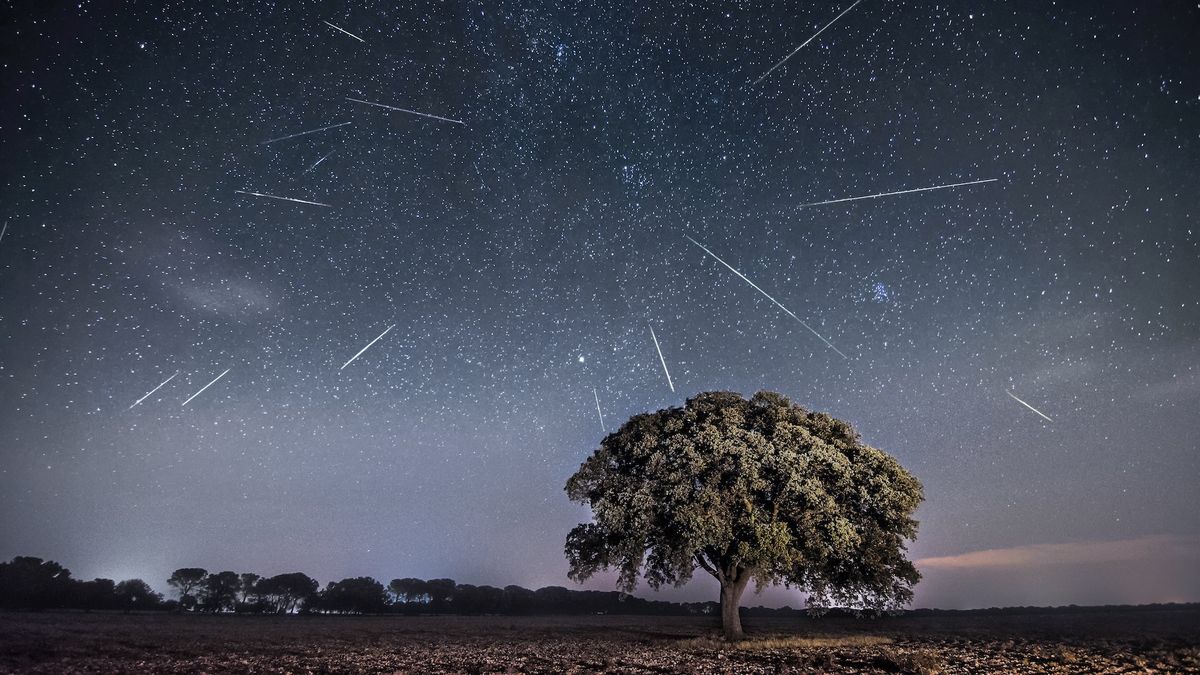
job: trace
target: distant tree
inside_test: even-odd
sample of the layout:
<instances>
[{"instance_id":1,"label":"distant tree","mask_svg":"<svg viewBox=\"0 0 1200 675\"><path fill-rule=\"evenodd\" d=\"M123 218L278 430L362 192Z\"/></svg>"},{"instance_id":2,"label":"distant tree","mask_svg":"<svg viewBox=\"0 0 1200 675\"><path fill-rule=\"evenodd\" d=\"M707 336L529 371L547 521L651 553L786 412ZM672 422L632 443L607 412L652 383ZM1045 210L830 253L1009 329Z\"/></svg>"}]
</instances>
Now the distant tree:
<instances>
[{"instance_id":1,"label":"distant tree","mask_svg":"<svg viewBox=\"0 0 1200 675\"><path fill-rule=\"evenodd\" d=\"M208 575L202 582L199 589L201 608L207 611L215 612L232 611L236 606L241 588L241 580L237 572L225 571Z\"/></svg>"},{"instance_id":2,"label":"distant tree","mask_svg":"<svg viewBox=\"0 0 1200 675\"><path fill-rule=\"evenodd\" d=\"M778 393L761 392L747 400L735 392L708 392L687 401L685 406L635 416L606 438L565 486L571 500L592 506L595 522L580 524L569 533L565 548L573 580L583 581L602 569L617 568L620 587L631 592L641 575L653 587L684 584L701 568L720 582L723 630L730 641L743 637L738 604L751 578L760 587L780 583L808 592L810 606L826 606L831 602L872 609L893 609L910 601L919 573L905 555L905 540L915 538L918 522L910 517L923 498L921 483L885 452L863 444L851 425L822 413L811 413Z\"/></svg>"},{"instance_id":3,"label":"distant tree","mask_svg":"<svg viewBox=\"0 0 1200 675\"><path fill-rule=\"evenodd\" d=\"M295 572L262 579L256 585L255 592L267 606L269 610L275 613L292 613L316 595L319 584L316 580L300 572Z\"/></svg>"},{"instance_id":4,"label":"distant tree","mask_svg":"<svg viewBox=\"0 0 1200 675\"><path fill-rule=\"evenodd\" d=\"M248 604L254 595L256 585L261 578L260 575L252 573L241 573L240 578L239 592L240 594L240 602L244 604Z\"/></svg>"},{"instance_id":5,"label":"distant tree","mask_svg":"<svg viewBox=\"0 0 1200 675\"><path fill-rule=\"evenodd\" d=\"M536 599L535 592L529 589L516 585L509 585L503 588L503 605L505 613L518 614L528 614L534 611L536 604Z\"/></svg>"},{"instance_id":6,"label":"distant tree","mask_svg":"<svg viewBox=\"0 0 1200 675\"><path fill-rule=\"evenodd\" d=\"M500 588L488 585L485 585L476 587L476 611L480 613L491 614L495 614L501 612L504 607L504 591Z\"/></svg>"},{"instance_id":7,"label":"distant tree","mask_svg":"<svg viewBox=\"0 0 1200 675\"><path fill-rule=\"evenodd\" d=\"M146 582L140 579L123 580L115 586L114 592L118 606L126 611L138 609L156 609L162 600L162 596L154 591Z\"/></svg>"},{"instance_id":8,"label":"distant tree","mask_svg":"<svg viewBox=\"0 0 1200 675\"><path fill-rule=\"evenodd\" d=\"M534 593L538 608L542 611L553 613L570 612L576 603L576 592L561 586L548 586L537 589Z\"/></svg>"},{"instance_id":9,"label":"distant tree","mask_svg":"<svg viewBox=\"0 0 1200 675\"><path fill-rule=\"evenodd\" d=\"M387 595L382 584L371 577L345 578L337 582L330 582L321 594L317 607L323 610L342 613L380 613L387 607Z\"/></svg>"},{"instance_id":10,"label":"distant tree","mask_svg":"<svg viewBox=\"0 0 1200 675\"><path fill-rule=\"evenodd\" d=\"M456 584L453 595L452 604L453 610L455 614L475 614L484 612L482 595L479 591L478 587L470 584Z\"/></svg>"},{"instance_id":11,"label":"distant tree","mask_svg":"<svg viewBox=\"0 0 1200 675\"><path fill-rule=\"evenodd\" d=\"M423 580L415 578L394 579L389 583L388 590L396 603L423 603L429 601L429 593L427 583Z\"/></svg>"},{"instance_id":12,"label":"distant tree","mask_svg":"<svg viewBox=\"0 0 1200 675\"><path fill-rule=\"evenodd\" d=\"M87 610L100 610L117 608L115 588L115 581L108 579L98 578L88 582L78 581L73 594L75 601L74 606Z\"/></svg>"},{"instance_id":13,"label":"distant tree","mask_svg":"<svg viewBox=\"0 0 1200 675\"><path fill-rule=\"evenodd\" d=\"M70 571L56 562L35 557L19 556L6 563L0 563L0 607L34 609L57 608L71 605L74 582L71 578Z\"/></svg>"},{"instance_id":14,"label":"distant tree","mask_svg":"<svg viewBox=\"0 0 1200 675\"><path fill-rule=\"evenodd\" d=\"M192 591L198 590L208 573L204 568L181 568L174 571L167 583L178 591L180 598L180 606L184 609L193 609L196 603L196 598Z\"/></svg>"},{"instance_id":15,"label":"distant tree","mask_svg":"<svg viewBox=\"0 0 1200 675\"><path fill-rule=\"evenodd\" d=\"M444 611L448 608L455 591L456 584L453 579L443 578L439 579L432 579L425 582L426 593L429 595L431 608L435 611Z\"/></svg>"}]
</instances>

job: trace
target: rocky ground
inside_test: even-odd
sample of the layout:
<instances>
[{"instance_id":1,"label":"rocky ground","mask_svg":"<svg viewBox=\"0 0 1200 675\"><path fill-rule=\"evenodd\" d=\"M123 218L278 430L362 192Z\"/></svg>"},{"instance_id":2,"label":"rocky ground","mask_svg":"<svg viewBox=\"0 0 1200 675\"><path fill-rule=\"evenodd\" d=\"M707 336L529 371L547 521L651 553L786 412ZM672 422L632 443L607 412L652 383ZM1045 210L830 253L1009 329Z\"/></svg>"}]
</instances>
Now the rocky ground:
<instances>
[{"instance_id":1,"label":"rocky ground","mask_svg":"<svg viewBox=\"0 0 1200 675\"><path fill-rule=\"evenodd\" d=\"M530 673L687 673L888 672L949 673L1200 672L1200 609L1193 606L1174 610L1059 613L988 616L972 614L885 618L881 620L746 618L748 641L733 646L718 640L715 619L700 617L636 617L614 616L560 617L268 617L51 613L0 613L0 673Z\"/></svg>"}]
</instances>

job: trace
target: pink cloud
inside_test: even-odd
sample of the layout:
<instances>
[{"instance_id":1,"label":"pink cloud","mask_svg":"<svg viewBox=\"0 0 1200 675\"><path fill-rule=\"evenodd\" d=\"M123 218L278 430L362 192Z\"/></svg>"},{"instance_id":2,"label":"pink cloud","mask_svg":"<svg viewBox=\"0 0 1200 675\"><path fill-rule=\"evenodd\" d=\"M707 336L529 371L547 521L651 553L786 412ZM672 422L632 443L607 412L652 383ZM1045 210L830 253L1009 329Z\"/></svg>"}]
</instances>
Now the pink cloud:
<instances>
[{"instance_id":1,"label":"pink cloud","mask_svg":"<svg viewBox=\"0 0 1200 675\"><path fill-rule=\"evenodd\" d=\"M969 569L1023 567L1055 565L1070 565L1168 559L1179 560L1193 560L1200 564L1200 535L1152 535L1138 538L1111 541L1038 544L970 552L956 555L926 558L916 561L918 567L929 569Z\"/></svg>"}]
</instances>

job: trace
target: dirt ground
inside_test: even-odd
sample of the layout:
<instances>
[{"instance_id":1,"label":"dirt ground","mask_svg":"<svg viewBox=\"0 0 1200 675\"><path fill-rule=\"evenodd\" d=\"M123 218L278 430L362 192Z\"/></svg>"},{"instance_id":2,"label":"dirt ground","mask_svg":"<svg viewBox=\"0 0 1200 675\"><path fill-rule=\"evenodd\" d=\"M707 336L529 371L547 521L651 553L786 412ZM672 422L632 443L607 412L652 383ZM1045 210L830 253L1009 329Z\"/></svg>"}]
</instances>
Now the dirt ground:
<instances>
[{"instance_id":1,"label":"dirt ground","mask_svg":"<svg viewBox=\"0 0 1200 675\"><path fill-rule=\"evenodd\" d=\"M0 613L0 673L592 673L693 673L882 672L951 673L1200 672L1200 608L1189 606L1176 609L1006 615L971 614L895 617L872 620L745 617L748 641L733 646L719 641L717 619L703 617L585 616L581 617L223 616L149 614Z\"/></svg>"}]
</instances>

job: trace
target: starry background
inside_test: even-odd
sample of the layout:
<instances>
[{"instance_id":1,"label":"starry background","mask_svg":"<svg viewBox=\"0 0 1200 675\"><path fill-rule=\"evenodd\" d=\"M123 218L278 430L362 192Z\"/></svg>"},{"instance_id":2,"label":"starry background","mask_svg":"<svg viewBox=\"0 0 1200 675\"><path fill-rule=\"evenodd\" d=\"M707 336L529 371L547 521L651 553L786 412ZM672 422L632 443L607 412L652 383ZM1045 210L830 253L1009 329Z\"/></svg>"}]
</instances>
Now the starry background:
<instances>
[{"instance_id":1,"label":"starry background","mask_svg":"<svg viewBox=\"0 0 1200 675\"><path fill-rule=\"evenodd\" d=\"M79 577L145 578L161 590L174 567L309 573L324 582L352 575L446 577L473 584L567 585L564 534L589 512L567 501L562 484L603 437L595 399L609 431L632 414L677 404L701 390L774 390L853 423L868 442L897 456L927 487L914 558L928 561L917 605L954 606L1200 600L1192 567L1200 558L1200 264L1200 10L1194 2L916 2L864 0L758 85L751 84L849 3L390 3L6 2L0 9L0 218L8 228L0 243L0 558L32 554L61 561ZM694 237L829 339L845 360L683 236ZM810 202L992 178L997 182L821 206ZM713 585L701 578L664 599L714 598ZM347 96L461 120L456 124L347 101ZM774 591L747 603L800 604L795 592ZM648 330L653 327L677 390L670 390ZM327 208L236 193L238 189L320 202ZM264 141L345 121L350 125L270 143ZM390 325L396 327L343 370L342 364ZM182 402L227 368L228 374L184 407ZM1008 396L1008 389L1050 417L1049 423ZM173 373L180 374L139 405L129 406Z\"/></svg>"}]
</instances>

